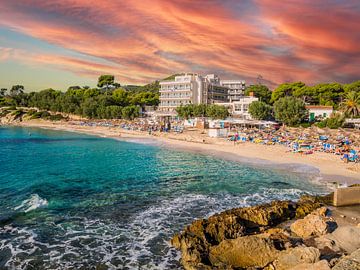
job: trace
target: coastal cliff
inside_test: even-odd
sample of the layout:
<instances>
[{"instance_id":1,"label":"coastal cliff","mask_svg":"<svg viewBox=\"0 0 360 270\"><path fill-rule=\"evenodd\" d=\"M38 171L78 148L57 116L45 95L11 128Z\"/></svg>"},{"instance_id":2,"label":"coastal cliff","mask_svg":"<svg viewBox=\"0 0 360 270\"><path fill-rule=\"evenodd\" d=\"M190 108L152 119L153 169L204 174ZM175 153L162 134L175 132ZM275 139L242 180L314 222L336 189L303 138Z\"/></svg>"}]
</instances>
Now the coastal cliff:
<instances>
[{"instance_id":1,"label":"coastal cliff","mask_svg":"<svg viewBox=\"0 0 360 270\"><path fill-rule=\"evenodd\" d=\"M326 205L330 197L319 197L303 196L298 202L282 201L275 201L268 204L250 207L232 209L212 216L207 219L197 220L185 228L183 232L174 236L171 240L171 244L181 252L181 262L185 269L189 270L204 269L272 269L277 270L296 269L360 269L360 226L338 226L334 219L330 216ZM345 265L351 265L350 268L341 268Z\"/></svg>"}]
</instances>

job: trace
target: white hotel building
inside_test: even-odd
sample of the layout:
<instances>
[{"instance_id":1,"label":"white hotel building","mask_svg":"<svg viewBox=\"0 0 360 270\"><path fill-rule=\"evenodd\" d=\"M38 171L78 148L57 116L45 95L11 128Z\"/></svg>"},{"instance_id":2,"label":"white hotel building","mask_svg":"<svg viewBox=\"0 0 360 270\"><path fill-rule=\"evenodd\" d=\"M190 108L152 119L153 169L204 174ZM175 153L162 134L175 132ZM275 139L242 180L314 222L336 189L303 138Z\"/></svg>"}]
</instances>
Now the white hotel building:
<instances>
[{"instance_id":1,"label":"white hotel building","mask_svg":"<svg viewBox=\"0 0 360 270\"><path fill-rule=\"evenodd\" d=\"M174 113L176 108L181 105L194 104L208 104L228 101L228 88L221 86L218 82L218 77L212 74L204 77L197 74L187 74L183 75L175 76L175 79L171 81L164 81L160 82L160 97L159 112L165 112Z\"/></svg>"},{"instance_id":2,"label":"white hotel building","mask_svg":"<svg viewBox=\"0 0 360 270\"><path fill-rule=\"evenodd\" d=\"M190 73L182 75L175 76L174 80L160 82L160 102L158 110L159 114L172 116L176 115L175 109L181 105L194 104L215 104L227 106L234 116L245 114L243 117L249 118L248 109L249 102L257 100L255 97L244 97L245 81L239 80L221 80L216 74L210 74L203 76L196 74Z\"/></svg>"}]
</instances>

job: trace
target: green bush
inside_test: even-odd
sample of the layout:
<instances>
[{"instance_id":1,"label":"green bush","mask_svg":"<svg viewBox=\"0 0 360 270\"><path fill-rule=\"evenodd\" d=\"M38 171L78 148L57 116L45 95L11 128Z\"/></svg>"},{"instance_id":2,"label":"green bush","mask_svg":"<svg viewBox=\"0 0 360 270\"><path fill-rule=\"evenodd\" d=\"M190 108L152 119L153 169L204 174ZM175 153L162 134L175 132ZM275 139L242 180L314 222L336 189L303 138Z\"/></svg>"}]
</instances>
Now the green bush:
<instances>
[{"instance_id":1,"label":"green bush","mask_svg":"<svg viewBox=\"0 0 360 270\"><path fill-rule=\"evenodd\" d=\"M48 118L49 120L54 121L60 121L64 119L65 119L61 114L57 114L55 115L50 115Z\"/></svg>"},{"instance_id":2,"label":"green bush","mask_svg":"<svg viewBox=\"0 0 360 270\"><path fill-rule=\"evenodd\" d=\"M37 111L38 110L31 109L26 113L30 116L34 115Z\"/></svg>"},{"instance_id":3,"label":"green bush","mask_svg":"<svg viewBox=\"0 0 360 270\"><path fill-rule=\"evenodd\" d=\"M343 126L345 119L343 115L339 114L334 114L336 115L333 115L329 118L325 119L322 121L316 124L319 128L323 128L327 127L331 129L337 129Z\"/></svg>"},{"instance_id":4,"label":"green bush","mask_svg":"<svg viewBox=\"0 0 360 270\"><path fill-rule=\"evenodd\" d=\"M38 111L40 112L36 112L32 115L31 119L40 119L38 118L46 119L50 117L51 116L49 112L45 111Z\"/></svg>"},{"instance_id":5,"label":"green bush","mask_svg":"<svg viewBox=\"0 0 360 270\"><path fill-rule=\"evenodd\" d=\"M23 110L19 109L20 110L17 110L13 112L12 113L13 117L14 115L16 119L17 118L21 116L25 113Z\"/></svg>"},{"instance_id":6,"label":"green bush","mask_svg":"<svg viewBox=\"0 0 360 270\"><path fill-rule=\"evenodd\" d=\"M312 124L307 122L303 123L301 123L300 126L304 128L308 128L311 127Z\"/></svg>"}]
</instances>

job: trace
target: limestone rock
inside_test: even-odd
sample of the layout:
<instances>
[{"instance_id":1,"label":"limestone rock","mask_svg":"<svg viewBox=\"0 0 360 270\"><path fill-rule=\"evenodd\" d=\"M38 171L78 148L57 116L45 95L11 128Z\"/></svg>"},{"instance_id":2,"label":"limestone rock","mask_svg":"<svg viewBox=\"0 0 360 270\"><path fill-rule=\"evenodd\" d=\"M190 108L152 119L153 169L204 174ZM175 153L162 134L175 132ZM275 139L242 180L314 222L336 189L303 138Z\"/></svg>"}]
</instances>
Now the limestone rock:
<instances>
[{"instance_id":1,"label":"limestone rock","mask_svg":"<svg viewBox=\"0 0 360 270\"><path fill-rule=\"evenodd\" d=\"M303 238L306 238L312 236L318 236L323 235L329 232L330 229L327 220L322 216L314 214L310 214L305 217L305 218L295 221L290 227L291 231L293 232L297 235Z\"/></svg>"},{"instance_id":2,"label":"limestone rock","mask_svg":"<svg viewBox=\"0 0 360 270\"><path fill-rule=\"evenodd\" d=\"M301 218L307 215L313 211L321 206L324 200L323 197L319 197L319 196L316 197L308 195L303 195L299 200L297 203L296 212L296 218Z\"/></svg>"},{"instance_id":3,"label":"limestone rock","mask_svg":"<svg viewBox=\"0 0 360 270\"><path fill-rule=\"evenodd\" d=\"M318 208L315 210L311 212L311 214L321 216L321 217L325 217L328 210L327 207L322 207Z\"/></svg>"},{"instance_id":4,"label":"limestone rock","mask_svg":"<svg viewBox=\"0 0 360 270\"><path fill-rule=\"evenodd\" d=\"M313 264L307 263L301 264L294 267L288 270L330 270L330 268L328 262L326 260L322 260Z\"/></svg>"},{"instance_id":5,"label":"limestone rock","mask_svg":"<svg viewBox=\"0 0 360 270\"><path fill-rule=\"evenodd\" d=\"M342 250L348 253L349 254L360 248L360 229L359 227L351 226L344 226L338 228L333 232L330 234L323 237L323 238L327 239L337 247L337 249Z\"/></svg>"},{"instance_id":6,"label":"limestone rock","mask_svg":"<svg viewBox=\"0 0 360 270\"><path fill-rule=\"evenodd\" d=\"M274 266L276 270L287 270L297 266L301 264L313 264L319 261L320 254L319 250L313 247L304 247L301 246L293 248L281 252L279 256L273 263Z\"/></svg>"},{"instance_id":7,"label":"limestone rock","mask_svg":"<svg viewBox=\"0 0 360 270\"><path fill-rule=\"evenodd\" d=\"M319 202L314 202L314 196L308 198L304 198L297 203L286 201L275 201L268 204L260 205L251 207L231 209L212 216L207 219L196 220L190 225L180 234L175 235L171 241L172 245L181 251L182 255L182 263L185 269L191 269L211 267L209 256L210 249L226 240L236 239L248 235L252 235L261 233L272 227L295 217L297 209L302 207L301 213L308 213L321 206ZM261 238L269 238L268 241L273 241L280 250L285 246L292 246L288 239L289 235L284 231L275 231L267 231L267 236L258 236Z\"/></svg>"},{"instance_id":8,"label":"limestone rock","mask_svg":"<svg viewBox=\"0 0 360 270\"><path fill-rule=\"evenodd\" d=\"M237 268L258 267L264 267L275 259L279 255L280 251L276 249L273 240L260 237L255 235L251 236L246 236L231 240L224 240L218 245L210 248L210 256L209 254L210 261L213 266L221 266L225 265L230 266Z\"/></svg>"},{"instance_id":9,"label":"limestone rock","mask_svg":"<svg viewBox=\"0 0 360 270\"><path fill-rule=\"evenodd\" d=\"M341 258L339 262L331 269L334 270L360 270L360 249L359 249L355 251L350 255L342 258Z\"/></svg>"}]
</instances>

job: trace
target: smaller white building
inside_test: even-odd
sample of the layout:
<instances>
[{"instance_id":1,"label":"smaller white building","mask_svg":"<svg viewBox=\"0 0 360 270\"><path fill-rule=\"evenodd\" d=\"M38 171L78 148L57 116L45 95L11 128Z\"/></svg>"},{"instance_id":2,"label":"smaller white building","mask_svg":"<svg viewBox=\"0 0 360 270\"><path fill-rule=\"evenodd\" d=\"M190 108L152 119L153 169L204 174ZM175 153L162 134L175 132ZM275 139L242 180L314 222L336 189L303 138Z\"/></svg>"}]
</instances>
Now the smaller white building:
<instances>
[{"instance_id":1,"label":"smaller white building","mask_svg":"<svg viewBox=\"0 0 360 270\"><path fill-rule=\"evenodd\" d=\"M252 102L260 100L256 97L252 96L242 96L236 101L235 101L228 103L217 103L217 105L221 105L226 107L229 109L229 113L231 114L233 118L250 119L252 119L250 114L249 111L249 106Z\"/></svg>"},{"instance_id":2,"label":"smaller white building","mask_svg":"<svg viewBox=\"0 0 360 270\"><path fill-rule=\"evenodd\" d=\"M333 107L331 106L312 105L308 105L304 107L309 111L309 121L314 121L317 119L324 119L329 117L333 112Z\"/></svg>"}]
</instances>

